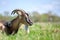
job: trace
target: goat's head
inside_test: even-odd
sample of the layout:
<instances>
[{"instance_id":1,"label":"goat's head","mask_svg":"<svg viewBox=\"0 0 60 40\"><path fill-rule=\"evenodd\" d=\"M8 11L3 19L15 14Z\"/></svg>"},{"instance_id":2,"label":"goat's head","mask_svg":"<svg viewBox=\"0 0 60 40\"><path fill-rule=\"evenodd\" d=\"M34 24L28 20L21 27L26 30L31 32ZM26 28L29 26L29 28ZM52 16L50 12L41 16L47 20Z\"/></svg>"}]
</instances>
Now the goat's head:
<instances>
[{"instance_id":1,"label":"goat's head","mask_svg":"<svg viewBox=\"0 0 60 40\"><path fill-rule=\"evenodd\" d=\"M31 19L30 18L28 13L26 13L25 12L24 17L25 22L29 24L30 25L32 25L33 24Z\"/></svg>"},{"instance_id":2,"label":"goat's head","mask_svg":"<svg viewBox=\"0 0 60 40\"><path fill-rule=\"evenodd\" d=\"M33 24L30 18L29 19L29 14L27 13L23 10L16 9L14 10L13 10L11 14L13 14L17 13L20 19L21 19L21 23L25 24L26 25L32 25Z\"/></svg>"}]
</instances>

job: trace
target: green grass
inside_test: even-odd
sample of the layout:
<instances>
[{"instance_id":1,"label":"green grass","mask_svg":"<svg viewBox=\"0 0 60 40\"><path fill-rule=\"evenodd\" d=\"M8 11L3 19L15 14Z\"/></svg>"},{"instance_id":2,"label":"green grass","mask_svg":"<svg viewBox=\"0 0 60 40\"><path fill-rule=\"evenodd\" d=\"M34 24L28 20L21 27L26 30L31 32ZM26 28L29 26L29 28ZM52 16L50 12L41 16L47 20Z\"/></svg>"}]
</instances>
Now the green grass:
<instances>
[{"instance_id":1,"label":"green grass","mask_svg":"<svg viewBox=\"0 0 60 40\"><path fill-rule=\"evenodd\" d=\"M12 35L8 36L5 34L0 33L0 40L60 40L60 23L42 23L38 24L40 23L35 23L35 24L28 28L30 28L30 33L28 34L26 34L24 30L20 29L19 30L17 34L16 35Z\"/></svg>"}]
</instances>

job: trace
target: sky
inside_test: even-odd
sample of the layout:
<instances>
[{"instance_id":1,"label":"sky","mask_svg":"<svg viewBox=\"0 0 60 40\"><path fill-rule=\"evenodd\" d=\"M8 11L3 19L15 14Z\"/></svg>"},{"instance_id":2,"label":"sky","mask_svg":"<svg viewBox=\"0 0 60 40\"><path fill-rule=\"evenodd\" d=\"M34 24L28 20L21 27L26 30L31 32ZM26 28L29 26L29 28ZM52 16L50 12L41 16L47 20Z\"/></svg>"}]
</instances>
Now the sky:
<instances>
[{"instance_id":1,"label":"sky","mask_svg":"<svg viewBox=\"0 0 60 40\"><path fill-rule=\"evenodd\" d=\"M51 11L56 14L60 16L60 0L0 0L0 13L1 13L5 11L9 11L10 12L15 9L22 9L26 11L27 12L31 12L36 11L40 13L40 14L45 13L49 11Z\"/></svg>"}]
</instances>

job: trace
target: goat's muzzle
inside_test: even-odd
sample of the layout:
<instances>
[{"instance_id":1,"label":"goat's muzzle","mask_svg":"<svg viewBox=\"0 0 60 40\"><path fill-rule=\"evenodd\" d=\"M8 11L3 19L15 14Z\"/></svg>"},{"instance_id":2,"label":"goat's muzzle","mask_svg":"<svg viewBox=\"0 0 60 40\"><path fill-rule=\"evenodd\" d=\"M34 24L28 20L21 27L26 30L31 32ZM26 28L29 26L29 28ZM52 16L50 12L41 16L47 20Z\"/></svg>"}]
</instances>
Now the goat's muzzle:
<instances>
[{"instance_id":1,"label":"goat's muzzle","mask_svg":"<svg viewBox=\"0 0 60 40\"><path fill-rule=\"evenodd\" d=\"M26 21L29 25L30 26L32 26L33 22L28 18L25 19Z\"/></svg>"}]
</instances>

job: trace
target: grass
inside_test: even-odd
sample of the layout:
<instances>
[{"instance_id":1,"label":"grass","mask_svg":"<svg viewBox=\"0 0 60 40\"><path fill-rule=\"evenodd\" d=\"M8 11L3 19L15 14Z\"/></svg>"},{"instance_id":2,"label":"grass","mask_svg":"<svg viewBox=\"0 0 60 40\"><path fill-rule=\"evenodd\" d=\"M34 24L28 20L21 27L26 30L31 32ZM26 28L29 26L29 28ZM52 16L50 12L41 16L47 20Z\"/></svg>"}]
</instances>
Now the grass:
<instances>
[{"instance_id":1,"label":"grass","mask_svg":"<svg viewBox=\"0 0 60 40\"><path fill-rule=\"evenodd\" d=\"M28 28L30 28L30 33L28 34L26 34L24 30L20 29L19 30L17 34L16 35L12 35L8 36L5 34L0 33L0 40L60 40L60 23L35 23L35 24Z\"/></svg>"}]
</instances>

